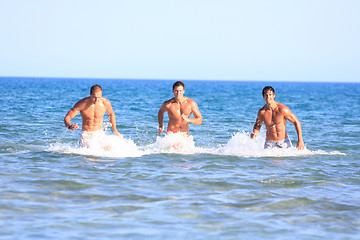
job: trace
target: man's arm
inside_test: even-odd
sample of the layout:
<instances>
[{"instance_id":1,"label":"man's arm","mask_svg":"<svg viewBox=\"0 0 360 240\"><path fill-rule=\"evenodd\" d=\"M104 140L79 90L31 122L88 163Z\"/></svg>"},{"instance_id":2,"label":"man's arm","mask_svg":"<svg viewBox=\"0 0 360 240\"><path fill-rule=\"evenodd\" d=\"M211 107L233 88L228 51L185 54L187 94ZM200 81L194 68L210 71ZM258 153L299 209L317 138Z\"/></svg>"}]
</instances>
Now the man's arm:
<instances>
[{"instance_id":1,"label":"man's arm","mask_svg":"<svg viewBox=\"0 0 360 240\"><path fill-rule=\"evenodd\" d=\"M304 144L302 135L302 131L301 124L297 117L293 114L289 108L286 107L282 109L284 113L285 119L289 120L290 122L294 124L297 133L298 139L298 141L296 146L299 150L303 150L304 148Z\"/></svg>"},{"instance_id":2,"label":"man's arm","mask_svg":"<svg viewBox=\"0 0 360 240\"><path fill-rule=\"evenodd\" d=\"M113 131L116 136L120 136L120 134L117 130L116 123L116 117L110 102L109 100L106 100L106 111L109 116L109 119L112 126Z\"/></svg>"},{"instance_id":3,"label":"man's arm","mask_svg":"<svg viewBox=\"0 0 360 240\"><path fill-rule=\"evenodd\" d=\"M65 126L69 129L71 130L75 130L79 128L78 124L77 123L73 124L70 123L71 119L75 117L78 114L80 110L79 106L79 102L74 105L74 106L67 114L64 119Z\"/></svg>"},{"instance_id":4,"label":"man's arm","mask_svg":"<svg viewBox=\"0 0 360 240\"><path fill-rule=\"evenodd\" d=\"M159 125L158 134L161 134L162 133L164 129L163 122L164 117L164 113L168 111L167 109L166 102L164 102L160 108L158 112L158 121Z\"/></svg>"},{"instance_id":5,"label":"man's arm","mask_svg":"<svg viewBox=\"0 0 360 240\"><path fill-rule=\"evenodd\" d=\"M188 122L193 124L200 125L202 124L202 116L199 110L198 106L195 101L192 101L191 104L191 109L194 116L195 117L191 119L189 118L184 114L182 114L182 118Z\"/></svg>"},{"instance_id":6,"label":"man's arm","mask_svg":"<svg viewBox=\"0 0 360 240\"><path fill-rule=\"evenodd\" d=\"M260 131L263 121L260 114L260 109L259 111L253 128L253 132L250 135L250 136L253 140L260 132Z\"/></svg>"}]
</instances>

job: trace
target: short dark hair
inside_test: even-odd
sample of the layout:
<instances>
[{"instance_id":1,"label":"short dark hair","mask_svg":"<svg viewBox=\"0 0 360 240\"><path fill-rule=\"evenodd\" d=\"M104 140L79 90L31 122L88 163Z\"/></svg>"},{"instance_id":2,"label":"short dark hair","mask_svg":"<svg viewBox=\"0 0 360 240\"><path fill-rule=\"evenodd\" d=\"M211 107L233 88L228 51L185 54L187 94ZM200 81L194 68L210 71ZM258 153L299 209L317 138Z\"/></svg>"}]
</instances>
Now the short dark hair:
<instances>
[{"instance_id":1,"label":"short dark hair","mask_svg":"<svg viewBox=\"0 0 360 240\"><path fill-rule=\"evenodd\" d=\"M275 94L275 91L273 87L269 86L265 86L262 91L262 93L263 97L265 93L270 90L271 91Z\"/></svg>"},{"instance_id":2,"label":"short dark hair","mask_svg":"<svg viewBox=\"0 0 360 240\"><path fill-rule=\"evenodd\" d=\"M102 89L100 85L93 85L90 90L90 94L91 94L95 91L100 90L102 93Z\"/></svg>"},{"instance_id":3,"label":"short dark hair","mask_svg":"<svg viewBox=\"0 0 360 240\"><path fill-rule=\"evenodd\" d=\"M181 86L185 89L185 85L182 81L178 81L173 84L173 90L176 88L174 87Z\"/></svg>"}]
</instances>

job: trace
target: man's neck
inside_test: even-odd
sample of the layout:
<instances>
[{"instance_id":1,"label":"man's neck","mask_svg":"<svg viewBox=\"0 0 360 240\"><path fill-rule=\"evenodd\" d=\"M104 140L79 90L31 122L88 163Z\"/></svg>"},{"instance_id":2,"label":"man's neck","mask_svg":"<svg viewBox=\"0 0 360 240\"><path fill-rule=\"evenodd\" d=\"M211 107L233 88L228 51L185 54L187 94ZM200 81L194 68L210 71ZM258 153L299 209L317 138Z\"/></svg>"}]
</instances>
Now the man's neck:
<instances>
[{"instance_id":1,"label":"man's neck","mask_svg":"<svg viewBox=\"0 0 360 240\"><path fill-rule=\"evenodd\" d=\"M186 97L182 96L184 97L178 98L174 98L175 102L177 102L179 104L183 103L186 99Z\"/></svg>"},{"instance_id":2,"label":"man's neck","mask_svg":"<svg viewBox=\"0 0 360 240\"><path fill-rule=\"evenodd\" d=\"M274 110L276 107L277 109L277 103L274 101L270 102L272 103L267 103L266 106L266 108Z\"/></svg>"}]
</instances>

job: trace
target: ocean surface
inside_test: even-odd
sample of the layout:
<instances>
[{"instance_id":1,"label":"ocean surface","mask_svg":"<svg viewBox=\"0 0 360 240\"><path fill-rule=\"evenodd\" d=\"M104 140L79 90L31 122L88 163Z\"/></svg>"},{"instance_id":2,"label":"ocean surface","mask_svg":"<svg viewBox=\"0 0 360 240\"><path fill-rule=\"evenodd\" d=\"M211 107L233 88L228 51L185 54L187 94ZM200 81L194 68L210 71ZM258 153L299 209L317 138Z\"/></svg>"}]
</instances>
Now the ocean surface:
<instances>
[{"instance_id":1,"label":"ocean surface","mask_svg":"<svg viewBox=\"0 0 360 240\"><path fill-rule=\"evenodd\" d=\"M137 80L70 79L0 78L1 99L0 144L0 239L225 239L360 239L360 83L227 82L223 81L184 81L186 85L185 95L196 101L203 116L203 125L190 125L191 138L184 138L181 134L157 135L157 113L162 103L173 97L172 88L173 81ZM81 130L71 131L66 129L63 122L64 117L77 101L89 95L89 89L94 83L103 86L103 96L111 101L117 120L117 128L123 137L114 137L106 114L104 120L104 129L107 135L103 143L112 147L106 152L101 146L87 149L77 147ZM288 106L301 122L306 149L264 150L265 126L254 141L249 138L258 111L265 103L261 95L262 88L267 85L274 86L276 93L276 100ZM297 137L294 125L288 122L287 128L292 144L296 147ZM81 124L81 118L79 114L71 122ZM165 115L165 127L169 118Z\"/></svg>"}]
</instances>

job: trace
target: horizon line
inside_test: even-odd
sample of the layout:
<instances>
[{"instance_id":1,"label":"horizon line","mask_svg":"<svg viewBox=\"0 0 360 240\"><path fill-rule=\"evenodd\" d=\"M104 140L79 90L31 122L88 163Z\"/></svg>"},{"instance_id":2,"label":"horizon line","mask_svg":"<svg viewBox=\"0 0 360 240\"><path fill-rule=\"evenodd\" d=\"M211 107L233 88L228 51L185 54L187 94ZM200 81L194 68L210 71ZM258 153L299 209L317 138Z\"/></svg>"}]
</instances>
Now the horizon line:
<instances>
[{"instance_id":1,"label":"horizon line","mask_svg":"<svg viewBox=\"0 0 360 240\"><path fill-rule=\"evenodd\" d=\"M359 81L331 81L309 80L264 80L254 79L250 80L240 79L235 80L223 79L189 79L171 78L173 79L165 78L110 78L88 77L55 77L33 76L0 76L0 79L7 79L5 78L12 79L16 78L31 79L33 78L38 79L53 79L76 80L117 80L121 81L128 80L132 80L136 81L140 80L161 81L210 81L233 82L281 82L306 83L360 83Z\"/></svg>"}]
</instances>

